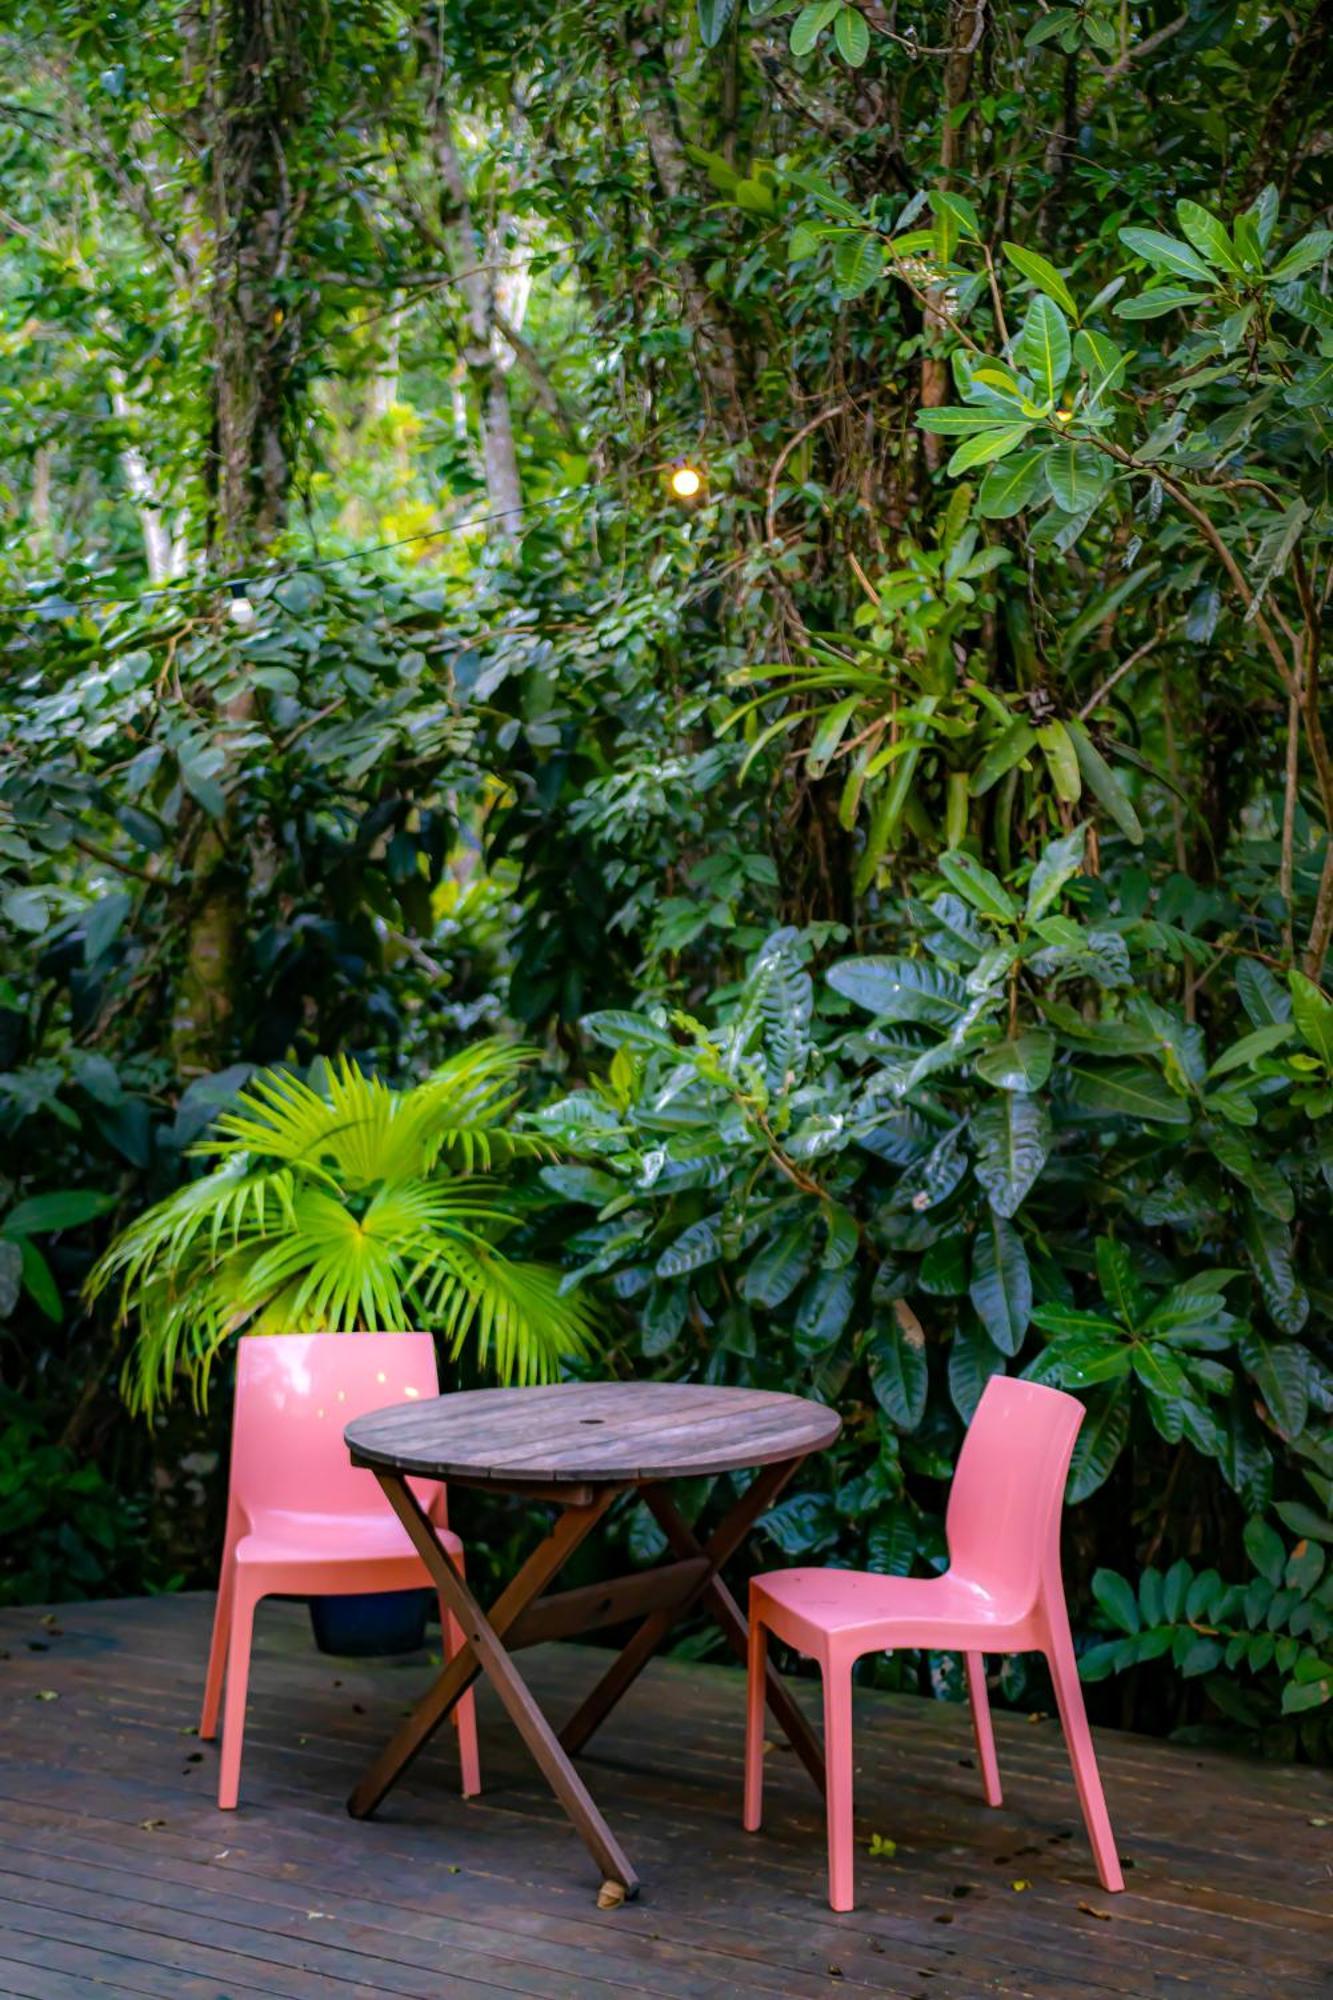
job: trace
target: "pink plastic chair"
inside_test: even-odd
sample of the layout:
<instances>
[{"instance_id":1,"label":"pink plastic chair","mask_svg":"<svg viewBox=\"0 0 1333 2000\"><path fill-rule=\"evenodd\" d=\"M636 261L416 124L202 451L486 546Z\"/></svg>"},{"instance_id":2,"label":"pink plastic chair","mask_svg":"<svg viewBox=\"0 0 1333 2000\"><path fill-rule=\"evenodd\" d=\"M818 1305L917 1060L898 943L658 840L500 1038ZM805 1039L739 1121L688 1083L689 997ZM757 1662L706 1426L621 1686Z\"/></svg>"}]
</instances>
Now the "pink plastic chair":
<instances>
[{"instance_id":1,"label":"pink plastic chair","mask_svg":"<svg viewBox=\"0 0 1333 2000\"><path fill-rule=\"evenodd\" d=\"M389 1404L439 1393L433 1337L425 1333L388 1333L365 1337L329 1334L244 1337L239 1341L229 1494L223 1554L199 1733L204 1740L216 1736L225 1667L226 1690L218 1796L222 1809L237 1805L254 1611L259 1599L272 1594L356 1594L428 1586L428 1573L370 1471L351 1466L342 1430L353 1418ZM464 1796L480 1791L474 1707L469 1693L455 1709ZM446 1525L444 1486L413 1481L454 1564L463 1571L463 1546ZM449 1656L462 1644L461 1631L441 1602L442 1633Z\"/></svg>"},{"instance_id":2,"label":"pink plastic chair","mask_svg":"<svg viewBox=\"0 0 1333 2000\"><path fill-rule=\"evenodd\" d=\"M1062 1585L1059 1536L1064 1483L1084 1409L1071 1395L1000 1375L989 1380L963 1444L945 1518L950 1568L935 1578L913 1579L834 1569L797 1568L756 1577L751 1583L744 1826L757 1832L761 1821L766 1637L769 1631L821 1666L824 1690L829 1890L830 1907L841 1912L853 1908L852 1666L858 1657L872 1651L919 1647L965 1653L976 1744L987 1804L999 1807L1002 1795L985 1682L984 1654L1041 1651L1048 1661L1081 1806L1102 1886L1111 1893L1124 1887L1079 1682Z\"/></svg>"}]
</instances>

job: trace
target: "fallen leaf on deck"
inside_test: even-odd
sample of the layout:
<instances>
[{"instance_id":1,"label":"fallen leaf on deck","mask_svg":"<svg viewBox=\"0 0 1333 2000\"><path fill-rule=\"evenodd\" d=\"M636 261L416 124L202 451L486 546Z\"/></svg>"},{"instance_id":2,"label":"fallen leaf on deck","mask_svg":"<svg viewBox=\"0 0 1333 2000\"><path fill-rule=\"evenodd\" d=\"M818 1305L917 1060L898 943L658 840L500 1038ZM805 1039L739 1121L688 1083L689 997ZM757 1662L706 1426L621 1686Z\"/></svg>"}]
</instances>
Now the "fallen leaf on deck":
<instances>
[{"instance_id":1,"label":"fallen leaf on deck","mask_svg":"<svg viewBox=\"0 0 1333 2000\"><path fill-rule=\"evenodd\" d=\"M142 1830L156 1830L165 1827L168 1823L162 1818L150 1818L138 1823Z\"/></svg>"},{"instance_id":2,"label":"fallen leaf on deck","mask_svg":"<svg viewBox=\"0 0 1333 2000\"><path fill-rule=\"evenodd\" d=\"M39 1690L35 1696L35 1699L45 1702L57 1701L60 1697L58 1691L52 1690Z\"/></svg>"},{"instance_id":3,"label":"fallen leaf on deck","mask_svg":"<svg viewBox=\"0 0 1333 2000\"><path fill-rule=\"evenodd\" d=\"M869 1842L869 1852L872 1857L891 1859L897 1854L897 1844L895 1840L881 1836L877 1833L872 1833Z\"/></svg>"},{"instance_id":4,"label":"fallen leaf on deck","mask_svg":"<svg viewBox=\"0 0 1333 2000\"><path fill-rule=\"evenodd\" d=\"M1080 1912L1104 1921L1111 1921L1110 1912L1096 1907L1085 1901L1080 1901L1077 1906Z\"/></svg>"},{"instance_id":5,"label":"fallen leaf on deck","mask_svg":"<svg viewBox=\"0 0 1333 2000\"><path fill-rule=\"evenodd\" d=\"M1030 1889L1032 1885L1030 1881L1025 1879L1017 1879L1012 1881L1011 1888L1016 1892L1022 1892Z\"/></svg>"}]
</instances>

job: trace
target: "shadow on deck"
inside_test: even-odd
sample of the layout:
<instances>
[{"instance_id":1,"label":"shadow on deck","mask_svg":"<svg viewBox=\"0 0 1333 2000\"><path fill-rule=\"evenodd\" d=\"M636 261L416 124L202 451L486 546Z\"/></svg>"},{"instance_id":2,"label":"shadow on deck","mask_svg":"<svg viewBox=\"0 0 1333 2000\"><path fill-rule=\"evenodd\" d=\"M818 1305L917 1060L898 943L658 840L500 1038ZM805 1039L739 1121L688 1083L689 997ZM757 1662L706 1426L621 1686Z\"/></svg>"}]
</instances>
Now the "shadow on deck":
<instances>
[{"instance_id":1,"label":"shadow on deck","mask_svg":"<svg viewBox=\"0 0 1333 2000\"><path fill-rule=\"evenodd\" d=\"M966 1708L871 1694L858 1697L858 1910L836 1918L825 1907L822 1815L806 1774L785 1747L769 1754L766 1831L746 1837L739 1825L743 1684L735 1669L655 1662L583 1759L591 1787L644 1879L638 1902L598 1912L595 1870L488 1692L480 1697L484 1797L464 1805L456 1790L452 1732L445 1730L373 1823L348 1820L344 1796L429 1675L423 1661L353 1663L315 1655L303 1608L272 1603L260 1609L240 1810L215 1810L216 1749L193 1738L212 1599L192 1596L0 1613L0 1993L52 2000L133 1993L182 2000L343 2000L375 1994L609 2000L632 1992L678 2000L868 1992L914 2000L973 2000L973 1996L1293 1995L1333 1996L1333 1784L1325 1772L1261 1766L1102 1731L1103 1776L1131 1885L1123 1897L1104 1896L1093 1872L1056 1723L996 1716L1005 1805L990 1812L979 1797ZM596 1675L587 1650L561 1645L523 1656L535 1693L559 1716ZM891 1860L869 1856L872 1832L898 1843Z\"/></svg>"}]
</instances>

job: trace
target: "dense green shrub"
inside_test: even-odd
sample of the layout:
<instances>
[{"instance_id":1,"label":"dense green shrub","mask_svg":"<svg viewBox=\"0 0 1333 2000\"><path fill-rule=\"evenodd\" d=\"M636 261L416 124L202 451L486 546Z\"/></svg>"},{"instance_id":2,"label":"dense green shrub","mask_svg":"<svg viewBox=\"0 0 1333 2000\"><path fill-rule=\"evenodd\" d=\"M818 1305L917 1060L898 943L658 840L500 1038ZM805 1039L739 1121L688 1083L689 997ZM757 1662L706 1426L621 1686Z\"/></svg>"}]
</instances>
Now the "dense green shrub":
<instances>
[{"instance_id":1,"label":"dense green shrub","mask_svg":"<svg viewBox=\"0 0 1333 2000\"><path fill-rule=\"evenodd\" d=\"M1333 1373L1325 1340L1310 1329L1310 1294L1328 1292L1330 1235L1320 1225L1333 1183L1333 1007L1296 971L1287 990L1261 963L1242 960L1214 1049L1170 996L1175 966L1200 940L1156 915L1157 897L1126 895L1083 873L1086 831L1055 840L1011 888L963 852L948 852L897 915L900 954L839 958L812 979L808 935L775 932L736 994L705 1021L677 1009L591 1014L584 1026L613 1056L605 1077L544 1109L539 1127L584 1160L542 1170L550 1188L597 1211L572 1244L582 1278L602 1277L626 1308L628 1352L653 1369L804 1391L836 1403L846 1418L841 1442L763 1522L784 1557L859 1561L894 1574L941 1558L942 1501L960 1437L990 1374L1008 1369L1080 1394L1088 1405L1069 1487L1075 1542L1099 1563L1148 1543L1182 1552L1165 1585L1150 1565L1135 1591L1100 1567L1095 1595L1126 1636L1089 1656L1092 1675L1170 1654L1224 1715L1258 1728L1276 1715L1305 1719L1270 1740L1320 1753L1333 1715L1333 1582L1323 1571L1333 1532ZM1262 1572L1249 1591L1222 1588L1217 1566L1241 1562L1241 1541ZM1252 1696L1225 1678L1240 1664L1260 1678ZM1265 1635L1249 1644L1232 1629L1247 1616ZM1274 1519L1300 1538L1289 1554Z\"/></svg>"},{"instance_id":2,"label":"dense green shrub","mask_svg":"<svg viewBox=\"0 0 1333 2000\"><path fill-rule=\"evenodd\" d=\"M81 1288L111 1234L190 1177L189 1149L256 1067L347 1055L397 1085L421 1079L468 1039L518 1026L545 1049L539 1116L578 1149L530 1220L537 1256L582 1203L570 1265L607 1296L611 1367L796 1383L840 1401L845 1442L768 1523L778 1549L897 1567L938 1558L941 1505L964 1419L990 1368L1049 1371L1089 1403L1069 1522L1076 1622L1110 1714L1156 1727L1239 1728L1278 1752L1327 1748L1329 931L1333 921L1333 775L1322 654L1330 595L1328 184L1319 0L919 9L674 0L223 11L204 75L186 11L130 0L112 18L65 0L15 9L0 35L8 237L0 266L0 1136L0 1362L22 1396L23 1544L43 1553L17 1588L56 1593L209 1578L226 1402L129 1426L116 1397L125 1333ZM687 504L668 485L682 458L701 473Z\"/></svg>"}]
</instances>

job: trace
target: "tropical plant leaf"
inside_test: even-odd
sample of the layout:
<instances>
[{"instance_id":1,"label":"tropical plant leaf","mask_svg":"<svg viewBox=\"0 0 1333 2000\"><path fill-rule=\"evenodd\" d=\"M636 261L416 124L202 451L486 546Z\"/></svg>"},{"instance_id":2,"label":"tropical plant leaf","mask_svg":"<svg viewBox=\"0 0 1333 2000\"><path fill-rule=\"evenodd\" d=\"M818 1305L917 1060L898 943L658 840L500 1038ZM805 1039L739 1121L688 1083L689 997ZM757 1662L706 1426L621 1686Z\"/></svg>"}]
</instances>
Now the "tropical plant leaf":
<instances>
[{"instance_id":1,"label":"tropical plant leaf","mask_svg":"<svg viewBox=\"0 0 1333 2000\"><path fill-rule=\"evenodd\" d=\"M1038 1178L1046 1162L1049 1145L1049 1116L1039 1098L1007 1091L977 1111L970 1122L975 1155L974 1171L994 1210L1003 1218L1012 1219Z\"/></svg>"},{"instance_id":2,"label":"tropical plant leaf","mask_svg":"<svg viewBox=\"0 0 1333 2000\"><path fill-rule=\"evenodd\" d=\"M972 1002L964 982L955 975L924 960L874 956L840 961L828 970L828 984L838 993L883 1021L918 1022L943 1028L954 1028L967 1012Z\"/></svg>"},{"instance_id":3,"label":"tropical plant leaf","mask_svg":"<svg viewBox=\"0 0 1333 2000\"><path fill-rule=\"evenodd\" d=\"M870 1381L876 1400L897 1428L907 1432L915 1431L924 1413L928 1382L924 1336L919 1324L909 1310L905 1321L896 1311L892 1321L882 1323L870 1342Z\"/></svg>"},{"instance_id":4,"label":"tropical plant leaf","mask_svg":"<svg viewBox=\"0 0 1333 2000\"><path fill-rule=\"evenodd\" d=\"M1064 313L1052 298L1039 293L1032 298L1014 346L1015 358L1033 379L1038 397L1049 404L1055 400L1069 370L1072 352L1069 326Z\"/></svg>"},{"instance_id":5,"label":"tropical plant leaf","mask_svg":"<svg viewBox=\"0 0 1333 2000\"><path fill-rule=\"evenodd\" d=\"M1080 1057L1070 1064L1067 1074L1070 1099L1082 1113L1137 1119L1149 1124L1182 1126L1190 1123L1189 1101L1175 1093L1158 1072L1142 1064L1128 1062L1097 1064Z\"/></svg>"},{"instance_id":6,"label":"tropical plant leaf","mask_svg":"<svg viewBox=\"0 0 1333 2000\"><path fill-rule=\"evenodd\" d=\"M987 1382L993 1375L1005 1373L1004 1356L981 1323L965 1317L955 1332L949 1351L948 1376L951 1399L959 1415L966 1424L971 1422Z\"/></svg>"},{"instance_id":7,"label":"tropical plant leaf","mask_svg":"<svg viewBox=\"0 0 1333 2000\"><path fill-rule=\"evenodd\" d=\"M993 1208L981 1218L974 1238L969 1297L991 1340L1003 1355L1012 1357L1019 1352L1030 1319L1032 1304L1032 1281L1027 1255L1019 1231Z\"/></svg>"},{"instance_id":8,"label":"tropical plant leaf","mask_svg":"<svg viewBox=\"0 0 1333 2000\"><path fill-rule=\"evenodd\" d=\"M1127 227L1118 230L1119 239L1133 254L1144 259L1156 269L1175 277L1209 286L1216 282L1215 272L1204 258L1186 242L1155 230Z\"/></svg>"},{"instance_id":9,"label":"tropical plant leaf","mask_svg":"<svg viewBox=\"0 0 1333 2000\"><path fill-rule=\"evenodd\" d=\"M1087 1412L1075 1445L1066 1492L1068 1503L1075 1504L1089 1497L1103 1485L1113 1469L1128 1438L1130 1425L1131 1399L1122 1387L1101 1391L1089 1399Z\"/></svg>"},{"instance_id":10,"label":"tropical plant leaf","mask_svg":"<svg viewBox=\"0 0 1333 2000\"><path fill-rule=\"evenodd\" d=\"M1053 300L1073 321L1078 319L1078 309L1064 279L1052 264L1041 254L1006 240L1001 247L1004 255L1014 267L1040 291Z\"/></svg>"}]
</instances>

